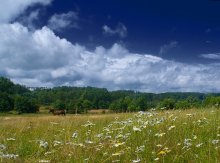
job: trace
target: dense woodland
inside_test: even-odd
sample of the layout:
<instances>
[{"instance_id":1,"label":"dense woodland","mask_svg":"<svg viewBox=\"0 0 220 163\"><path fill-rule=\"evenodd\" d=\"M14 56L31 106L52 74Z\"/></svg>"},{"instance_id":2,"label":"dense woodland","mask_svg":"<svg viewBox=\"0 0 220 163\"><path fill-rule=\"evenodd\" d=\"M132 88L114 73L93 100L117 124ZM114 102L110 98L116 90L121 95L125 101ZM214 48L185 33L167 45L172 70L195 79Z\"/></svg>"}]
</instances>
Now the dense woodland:
<instances>
[{"instance_id":1,"label":"dense woodland","mask_svg":"<svg viewBox=\"0 0 220 163\"><path fill-rule=\"evenodd\" d=\"M115 112L126 112L143 111L154 108L159 109L187 109L192 108L215 107L220 107L220 93L211 94L187 92L187 93L178 92L174 93L162 93L158 94L150 93L146 93L126 90L110 91L104 88L84 87L67 87L41 88L30 89L24 86L19 85L14 83L9 79L0 76L0 112L6 112L27 113L36 113L39 111L39 107L42 106L47 109L51 108L60 109L66 109L68 113L85 113L89 110L94 109L109 109Z\"/></svg>"}]
</instances>

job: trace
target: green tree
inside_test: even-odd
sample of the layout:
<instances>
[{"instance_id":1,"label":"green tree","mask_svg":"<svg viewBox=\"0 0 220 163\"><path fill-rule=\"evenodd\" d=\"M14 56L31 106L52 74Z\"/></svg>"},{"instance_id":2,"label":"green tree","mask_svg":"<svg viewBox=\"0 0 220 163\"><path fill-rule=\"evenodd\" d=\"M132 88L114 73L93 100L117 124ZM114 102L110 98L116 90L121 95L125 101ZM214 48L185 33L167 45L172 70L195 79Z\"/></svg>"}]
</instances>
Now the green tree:
<instances>
[{"instance_id":1,"label":"green tree","mask_svg":"<svg viewBox=\"0 0 220 163\"><path fill-rule=\"evenodd\" d=\"M13 99L9 97L10 96L6 93L1 93L0 91L0 112L7 112L13 110L14 104L13 103Z\"/></svg>"},{"instance_id":2,"label":"green tree","mask_svg":"<svg viewBox=\"0 0 220 163\"><path fill-rule=\"evenodd\" d=\"M178 109L189 109L191 107L190 103L186 100L180 100L176 103L175 107Z\"/></svg>"},{"instance_id":3,"label":"green tree","mask_svg":"<svg viewBox=\"0 0 220 163\"><path fill-rule=\"evenodd\" d=\"M159 103L159 108L173 109L174 109L175 105L175 101L173 99L169 98L167 99L165 99Z\"/></svg>"},{"instance_id":4,"label":"green tree","mask_svg":"<svg viewBox=\"0 0 220 163\"><path fill-rule=\"evenodd\" d=\"M66 106L66 108L68 113L72 113L77 114L77 110L76 105L73 101L69 101Z\"/></svg>"},{"instance_id":5,"label":"green tree","mask_svg":"<svg viewBox=\"0 0 220 163\"><path fill-rule=\"evenodd\" d=\"M60 100L55 100L57 101L53 103L54 110L55 109L59 110L66 109L66 106L64 102Z\"/></svg>"},{"instance_id":6,"label":"green tree","mask_svg":"<svg viewBox=\"0 0 220 163\"><path fill-rule=\"evenodd\" d=\"M36 102L35 100L27 98L28 97L25 97L17 95L15 98L15 110L19 112L17 113L35 113L39 111L39 107Z\"/></svg>"}]
</instances>

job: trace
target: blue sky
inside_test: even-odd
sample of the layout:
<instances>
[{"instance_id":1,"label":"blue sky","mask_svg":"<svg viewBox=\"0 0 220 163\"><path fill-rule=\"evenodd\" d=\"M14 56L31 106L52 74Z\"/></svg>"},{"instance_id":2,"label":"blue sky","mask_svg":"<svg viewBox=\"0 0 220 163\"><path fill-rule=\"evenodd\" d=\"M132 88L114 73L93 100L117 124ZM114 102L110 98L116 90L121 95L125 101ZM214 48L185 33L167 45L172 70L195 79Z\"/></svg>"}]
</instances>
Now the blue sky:
<instances>
[{"instance_id":1,"label":"blue sky","mask_svg":"<svg viewBox=\"0 0 220 163\"><path fill-rule=\"evenodd\" d=\"M14 82L31 86L45 86L50 87L66 85L71 86L87 86L104 87L110 90L123 89L129 89L147 92L173 92L180 91L187 92L191 91L202 92L219 92L220 78L220 9L220 1L214 0L186 1L139 0L135 1L119 0L104 1L98 0L91 1L79 0L68 0L64 1L56 0L18 0L15 2L11 0L4 0L0 6L0 55L1 59L0 64L0 75L11 78Z\"/></svg>"}]
</instances>

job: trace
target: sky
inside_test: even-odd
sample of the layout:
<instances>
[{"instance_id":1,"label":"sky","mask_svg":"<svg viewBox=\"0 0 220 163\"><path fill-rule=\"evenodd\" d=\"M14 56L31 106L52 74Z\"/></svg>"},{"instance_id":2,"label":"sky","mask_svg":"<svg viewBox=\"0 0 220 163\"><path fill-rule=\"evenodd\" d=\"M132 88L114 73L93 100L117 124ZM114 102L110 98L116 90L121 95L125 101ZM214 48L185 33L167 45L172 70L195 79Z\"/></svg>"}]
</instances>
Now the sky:
<instances>
[{"instance_id":1,"label":"sky","mask_svg":"<svg viewBox=\"0 0 220 163\"><path fill-rule=\"evenodd\" d=\"M220 0L182 0L178 1L174 0L165 1L161 0L138 0L134 1L130 0L95 0L91 1L85 0L6 0L2 0L0 6L0 76L9 77L13 82L32 87L78 86L79 87L88 86L106 88L109 90L132 90L144 92L152 92L156 93L165 92L220 92Z\"/></svg>"}]
</instances>

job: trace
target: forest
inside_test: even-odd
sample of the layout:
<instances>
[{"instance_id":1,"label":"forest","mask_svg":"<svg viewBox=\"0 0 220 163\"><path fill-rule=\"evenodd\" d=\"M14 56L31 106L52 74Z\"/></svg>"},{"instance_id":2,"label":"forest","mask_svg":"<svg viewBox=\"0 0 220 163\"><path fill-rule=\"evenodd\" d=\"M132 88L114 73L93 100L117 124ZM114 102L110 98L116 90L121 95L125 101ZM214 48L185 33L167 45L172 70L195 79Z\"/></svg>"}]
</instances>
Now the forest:
<instances>
[{"instance_id":1,"label":"forest","mask_svg":"<svg viewBox=\"0 0 220 163\"><path fill-rule=\"evenodd\" d=\"M124 90L110 91L104 88L86 87L69 87L65 86L50 88L29 88L25 86L13 83L10 79L4 77L0 77L0 112L15 112L19 114L24 113L37 113L40 107L43 107L49 110L50 108L59 109L66 109L68 113L86 113L90 110L95 109L109 109L114 112L128 112L145 111L151 109L187 109L192 108L215 107L220 108L220 93L208 93L186 92L182 92L152 93L141 92L129 90Z\"/></svg>"}]
</instances>

